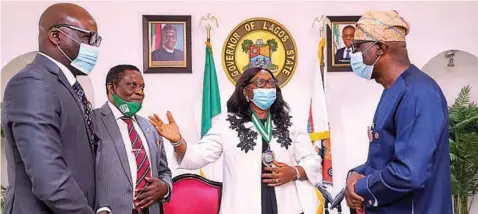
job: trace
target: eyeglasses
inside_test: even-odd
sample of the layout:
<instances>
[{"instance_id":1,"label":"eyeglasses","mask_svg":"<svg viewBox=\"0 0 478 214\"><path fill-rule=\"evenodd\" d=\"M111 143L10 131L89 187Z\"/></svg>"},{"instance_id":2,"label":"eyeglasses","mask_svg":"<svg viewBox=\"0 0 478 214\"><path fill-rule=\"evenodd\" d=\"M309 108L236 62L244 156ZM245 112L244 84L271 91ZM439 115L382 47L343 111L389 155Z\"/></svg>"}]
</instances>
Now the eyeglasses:
<instances>
[{"instance_id":1,"label":"eyeglasses","mask_svg":"<svg viewBox=\"0 0 478 214\"><path fill-rule=\"evenodd\" d=\"M92 45L98 47L100 46L102 39L102 37L97 34L99 33L95 32L80 28L67 24L57 24L52 27L52 29L55 28L60 29L58 28L65 27L82 33L89 34L89 45Z\"/></svg>"},{"instance_id":2,"label":"eyeglasses","mask_svg":"<svg viewBox=\"0 0 478 214\"><path fill-rule=\"evenodd\" d=\"M362 44L367 43L372 43L372 44L368 46L365 50L367 50L371 47L377 43L377 41L370 41L366 40L364 41L352 41L352 53L356 53Z\"/></svg>"},{"instance_id":3,"label":"eyeglasses","mask_svg":"<svg viewBox=\"0 0 478 214\"><path fill-rule=\"evenodd\" d=\"M277 84L277 81L275 79L265 80L261 78L257 79L253 81L249 82L249 84L251 83L255 83L255 85L259 88L264 88L268 83L271 87L275 88Z\"/></svg>"}]
</instances>

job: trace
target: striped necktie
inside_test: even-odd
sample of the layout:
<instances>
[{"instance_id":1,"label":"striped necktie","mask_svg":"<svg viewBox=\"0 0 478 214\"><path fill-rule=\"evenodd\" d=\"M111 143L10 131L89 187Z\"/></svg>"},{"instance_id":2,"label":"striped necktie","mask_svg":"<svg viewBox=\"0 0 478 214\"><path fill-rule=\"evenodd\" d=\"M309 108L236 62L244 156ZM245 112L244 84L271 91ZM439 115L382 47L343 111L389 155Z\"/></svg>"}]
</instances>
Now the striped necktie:
<instances>
[{"instance_id":1,"label":"striped necktie","mask_svg":"<svg viewBox=\"0 0 478 214\"><path fill-rule=\"evenodd\" d=\"M127 125L128 132L132 145L132 150L135 157L137 169L136 190L147 186L147 182L145 177L151 178L151 174L150 163L141 139L138 134L133 125L133 118L123 117L121 118ZM140 214L142 209L137 207L136 209ZM138 196L139 192L135 194L135 198ZM140 201L135 200L134 202L135 204Z\"/></svg>"},{"instance_id":2,"label":"striped necktie","mask_svg":"<svg viewBox=\"0 0 478 214\"><path fill-rule=\"evenodd\" d=\"M85 120L87 124L87 129L89 137L90 142L93 146L95 144L94 137L94 125L92 122L92 108L91 104L86 97L85 93L82 87L77 80L74 85L72 87L75 91L78 96L78 99L82 105L84 113ZM96 148L94 146L95 150L96 152Z\"/></svg>"}]
</instances>

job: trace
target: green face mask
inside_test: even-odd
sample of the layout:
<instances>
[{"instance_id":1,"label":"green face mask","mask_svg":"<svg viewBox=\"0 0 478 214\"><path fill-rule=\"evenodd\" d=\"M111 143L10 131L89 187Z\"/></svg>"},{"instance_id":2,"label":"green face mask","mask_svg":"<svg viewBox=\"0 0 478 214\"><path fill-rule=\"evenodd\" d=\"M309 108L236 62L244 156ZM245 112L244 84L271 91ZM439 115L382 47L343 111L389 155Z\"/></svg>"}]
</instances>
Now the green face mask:
<instances>
[{"instance_id":1,"label":"green face mask","mask_svg":"<svg viewBox=\"0 0 478 214\"><path fill-rule=\"evenodd\" d=\"M114 94L113 97L114 102L117 106L120 111L127 117L131 117L135 115L141 108L141 103L137 102L128 102L122 99L116 94Z\"/></svg>"}]
</instances>

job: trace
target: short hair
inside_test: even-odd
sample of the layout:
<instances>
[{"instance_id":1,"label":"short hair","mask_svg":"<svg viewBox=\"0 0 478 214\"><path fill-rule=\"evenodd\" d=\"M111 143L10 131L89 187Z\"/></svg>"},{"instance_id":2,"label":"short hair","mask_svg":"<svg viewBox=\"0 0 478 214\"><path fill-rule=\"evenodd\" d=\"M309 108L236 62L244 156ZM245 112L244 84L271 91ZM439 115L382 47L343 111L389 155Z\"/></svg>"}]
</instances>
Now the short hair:
<instances>
[{"instance_id":1,"label":"short hair","mask_svg":"<svg viewBox=\"0 0 478 214\"><path fill-rule=\"evenodd\" d=\"M342 31L346 30L347 28L355 30L355 27L351 25L348 25L344 27Z\"/></svg>"},{"instance_id":2,"label":"short hair","mask_svg":"<svg viewBox=\"0 0 478 214\"><path fill-rule=\"evenodd\" d=\"M117 65L111 68L108 73L106 77L106 81L105 85L106 89L106 93L108 94L108 84L116 84L119 82L120 82L124 75L123 75L126 70L133 70L137 71L141 74L140 70L135 66L134 65L124 64L120 64L122 65Z\"/></svg>"}]
</instances>

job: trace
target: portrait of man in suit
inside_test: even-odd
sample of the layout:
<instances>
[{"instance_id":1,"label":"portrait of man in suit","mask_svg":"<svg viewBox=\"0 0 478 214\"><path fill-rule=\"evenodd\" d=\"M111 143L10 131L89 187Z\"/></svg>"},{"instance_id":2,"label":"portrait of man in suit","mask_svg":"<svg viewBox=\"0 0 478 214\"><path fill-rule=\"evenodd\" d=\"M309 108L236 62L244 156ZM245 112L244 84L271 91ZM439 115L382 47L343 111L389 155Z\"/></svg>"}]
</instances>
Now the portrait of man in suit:
<instances>
[{"instance_id":1,"label":"portrait of man in suit","mask_svg":"<svg viewBox=\"0 0 478 214\"><path fill-rule=\"evenodd\" d=\"M152 61L183 61L185 57L183 45L184 47L184 42L180 40L184 39L183 35L183 31L178 30L178 28L183 29L184 26L180 24L162 24L160 25L165 25L161 28L160 33L161 38L158 46L152 53ZM157 28L160 24L157 24Z\"/></svg>"},{"instance_id":2,"label":"portrait of man in suit","mask_svg":"<svg viewBox=\"0 0 478 214\"><path fill-rule=\"evenodd\" d=\"M97 127L96 132L99 139L96 170L97 188L97 204L99 208L96 212L103 213L130 213L137 214L160 213L160 202L168 200L172 190L171 177L171 172L169 168L162 140L154 127L150 124L148 119L142 117L136 114L141 108L144 97L144 82L141 72L135 65L117 65L108 72L106 79L106 85L108 100L101 108L93 110L94 120Z\"/></svg>"},{"instance_id":3,"label":"portrait of man in suit","mask_svg":"<svg viewBox=\"0 0 478 214\"><path fill-rule=\"evenodd\" d=\"M343 41L344 47L341 48L336 51L335 56L335 64L349 64L350 62L350 58L352 51L352 41L354 37L355 31L355 27L351 25L346 25L343 29L341 35L341 37Z\"/></svg>"}]
</instances>

